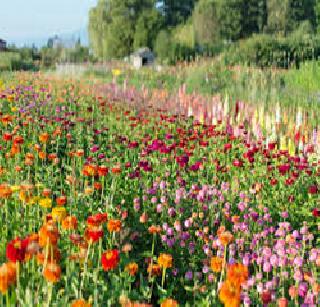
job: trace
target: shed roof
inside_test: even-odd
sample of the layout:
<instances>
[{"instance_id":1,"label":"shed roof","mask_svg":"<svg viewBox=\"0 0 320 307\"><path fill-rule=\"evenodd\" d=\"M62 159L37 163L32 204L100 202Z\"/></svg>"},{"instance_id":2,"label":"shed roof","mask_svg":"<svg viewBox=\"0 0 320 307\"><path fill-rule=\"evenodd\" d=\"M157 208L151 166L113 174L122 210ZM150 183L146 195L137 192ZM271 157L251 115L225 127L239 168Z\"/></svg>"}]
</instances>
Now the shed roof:
<instances>
[{"instance_id":1,"label":"shed roof","mask_svg":"<svg viewBox=\"0 0 320 307\"><path fill-rule=\"evenodd\" d=\"M133 53L132 55L134 56L138 56L142 57L146 56L153 55L152 51L147 47L142 47L144 48L140 48Z\"/></svg>"}]
</instances>

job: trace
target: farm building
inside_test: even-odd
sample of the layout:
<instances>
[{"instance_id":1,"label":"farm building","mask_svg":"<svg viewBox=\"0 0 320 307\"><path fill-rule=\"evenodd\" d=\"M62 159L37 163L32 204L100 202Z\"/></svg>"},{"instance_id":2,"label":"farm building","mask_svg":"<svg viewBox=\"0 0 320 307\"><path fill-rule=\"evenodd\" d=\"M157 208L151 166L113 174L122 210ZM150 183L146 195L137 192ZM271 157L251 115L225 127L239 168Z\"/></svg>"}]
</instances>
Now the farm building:
<instances>
[{"instance_id":1,"label":"farm building","mask_svg":"<svg viewBox=\"0 0 320 307\"><path fill-rule=\"evenodd\" d=\"M146 48L141 48L139 49L131 55L131 61L134 67L138 69L144 66L150 66L154 64L154 62L155 58L153 53L149 48L145 47Z\"/></svg>"},{"instance_id":2,"label":"farm building","mask_svg":"<svg viewBox=\"0 0 320 307\"><path fill-rule=\"evenodd\" d=\"M7 45L6 41L0 38L0 52L2 50L6 50Z\"/></svg>"}]
</instances>

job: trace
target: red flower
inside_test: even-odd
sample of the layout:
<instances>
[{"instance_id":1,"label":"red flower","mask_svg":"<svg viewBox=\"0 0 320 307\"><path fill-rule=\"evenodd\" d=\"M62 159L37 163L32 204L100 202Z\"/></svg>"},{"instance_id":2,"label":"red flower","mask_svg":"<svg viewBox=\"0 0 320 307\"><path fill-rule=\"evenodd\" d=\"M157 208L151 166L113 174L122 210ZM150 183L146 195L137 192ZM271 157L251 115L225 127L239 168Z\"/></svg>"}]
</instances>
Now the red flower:
<instances>
[{"instance_id":1,"label":"red flower","mask_svg":"<svg viewBox=\"0 0 320 307\"><path fill-rule=\"evenodd\" d=\"M11 241L7 244L6 253L7 259L13 262L17 262L17 261L21 262L25 260L26 249L28 245L28 239L21 240L18 236L17 238Z\"/></svg>"},{"instance_id":2,"label":"red flower","mask_svg":"<svg viewBox=\"0 0 320 307\"><path fill-rule=\"evenodd\" d=\"M264 291L261 296L263 304L267 305L268 304L271 302L271 293L268 291Z\"/></svg>"},{"instance_id":3,"label":"red flower","mask_svg":"<svg viewBox=\"0 0 320 307\"><path fill-rule=\"evenodd\" d=\"M120 259L118 250L108 250L108 251L102 254L101 262L103 267L104 271L108 271L114 269L118 264Z\"/></svg>"},{"instance_id":4,"label":"red flower","mask_svg":"<svg viewBox=\"0 0 320 307\"><path fill-rule=\"evenodd\" d=\"M99 241L99 239L103 237L103 230L102 230L98 228L99 229L87 229L86 234L85 232L85 236L88 241L92 241L92 243L94 243L98 241Z\"/></svg>"},{"instance_id":5,"label":"red flower","mask_svg":"<svg viewBox=\"0 0 320 307\"><path fill-rule=\"evenodd\" d=\"M233 161L233 166L238 167L242 167L243 166L243 162L240 160L237 159Z\"/></svg>"},{"instance_id":6,"label":"red flower","mask_svg":"<svg viewBox=\"0 0 320 307\"><path fill-rule=\"evenodd\" d=\"M316 208L314 208L312 212L312 213L314 217L320 217L320 209Z\"/></svg>"},{"instance_id":7,"label":"red flower","mask_svg":"<svg viewBox=\"0 0 320 307\"><path fill-rule=\"evenodd\" d=\"M310 194L314 194L313 195L318 193L318 189L316 185L311 185L308 190L309 195Z\"/></svg>"}]
</instances>

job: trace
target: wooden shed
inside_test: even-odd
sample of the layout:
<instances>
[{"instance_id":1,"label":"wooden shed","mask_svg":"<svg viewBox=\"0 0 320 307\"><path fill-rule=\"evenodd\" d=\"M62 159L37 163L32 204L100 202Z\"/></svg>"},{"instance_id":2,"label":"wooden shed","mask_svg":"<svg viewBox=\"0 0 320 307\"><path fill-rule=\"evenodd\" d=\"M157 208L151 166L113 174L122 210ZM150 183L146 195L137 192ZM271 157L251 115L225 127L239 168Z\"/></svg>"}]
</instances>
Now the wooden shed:
<instances>
[{"instance_id":1,"label":"wooden shed","mask_svg":"<svg viewBox=\"0 0 320 307\"><path fill-rule=\"evenodd\" d=\"M138 69L144 66L150 66L154 64L154 62L155 58L153 53L149 48L145 47L146 48L141 48L139 49L131 55L131 61L134 67Z\"/></svg>"}]
</instances>

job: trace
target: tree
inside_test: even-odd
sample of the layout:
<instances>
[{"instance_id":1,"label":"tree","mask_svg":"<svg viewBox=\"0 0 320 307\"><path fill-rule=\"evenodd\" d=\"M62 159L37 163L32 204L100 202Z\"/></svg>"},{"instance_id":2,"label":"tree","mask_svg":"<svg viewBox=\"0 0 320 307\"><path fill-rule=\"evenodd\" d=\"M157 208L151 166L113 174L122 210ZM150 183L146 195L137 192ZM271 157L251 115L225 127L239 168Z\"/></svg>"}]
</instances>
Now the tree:
<instances>
[{"instance_id":1,"label":"tree","mask_svg":"<svg viewBox=\"0 0 320 307\"><path fill-rule=\"evenodd\" d=\"M147 47L152 48L154 44L157 35L161 28L163 24L163 19L159 12L153 8L148 10L144 10L140 15L137 21L135 29L134 40L134 49L147 46Z\"/></svg>"},{"instance_id":2,"label":"tree","mask_svg":"<svg viewBox=\"0 0 320 307\"><path fill-rule=\"evenodd\" d=\"M218 18L217 5L215 0L200 0L196 5L193 14L192 19L197 43L202 46L209 46L217 42L220 38L220 26Z\"/></svg>"},{"instance_id":3,"label":"tree","mask_svg":"<svg viewBox=\"0 0 320 307\"><path fill-rule=\"evenodd\" d=\"M243 14L244 8L244 4L246 0L218 0L218 16L220 27L220 33L222 38L228 40L235 41L241 38L243 34L244 18Z\"/></svg>"},{"instance_id":4,"label":"tree","mask_svg":"<svg viewBox=\"0 0 320 307\"><path fill-rule=\"evenodd\" d=\"M192 14L194 6L197 1L198 0L164 0L160 2L160 9L165 17L165 25L168 27L173 27L177 25L186 21Z\"/></svg>"}]
</instances>

